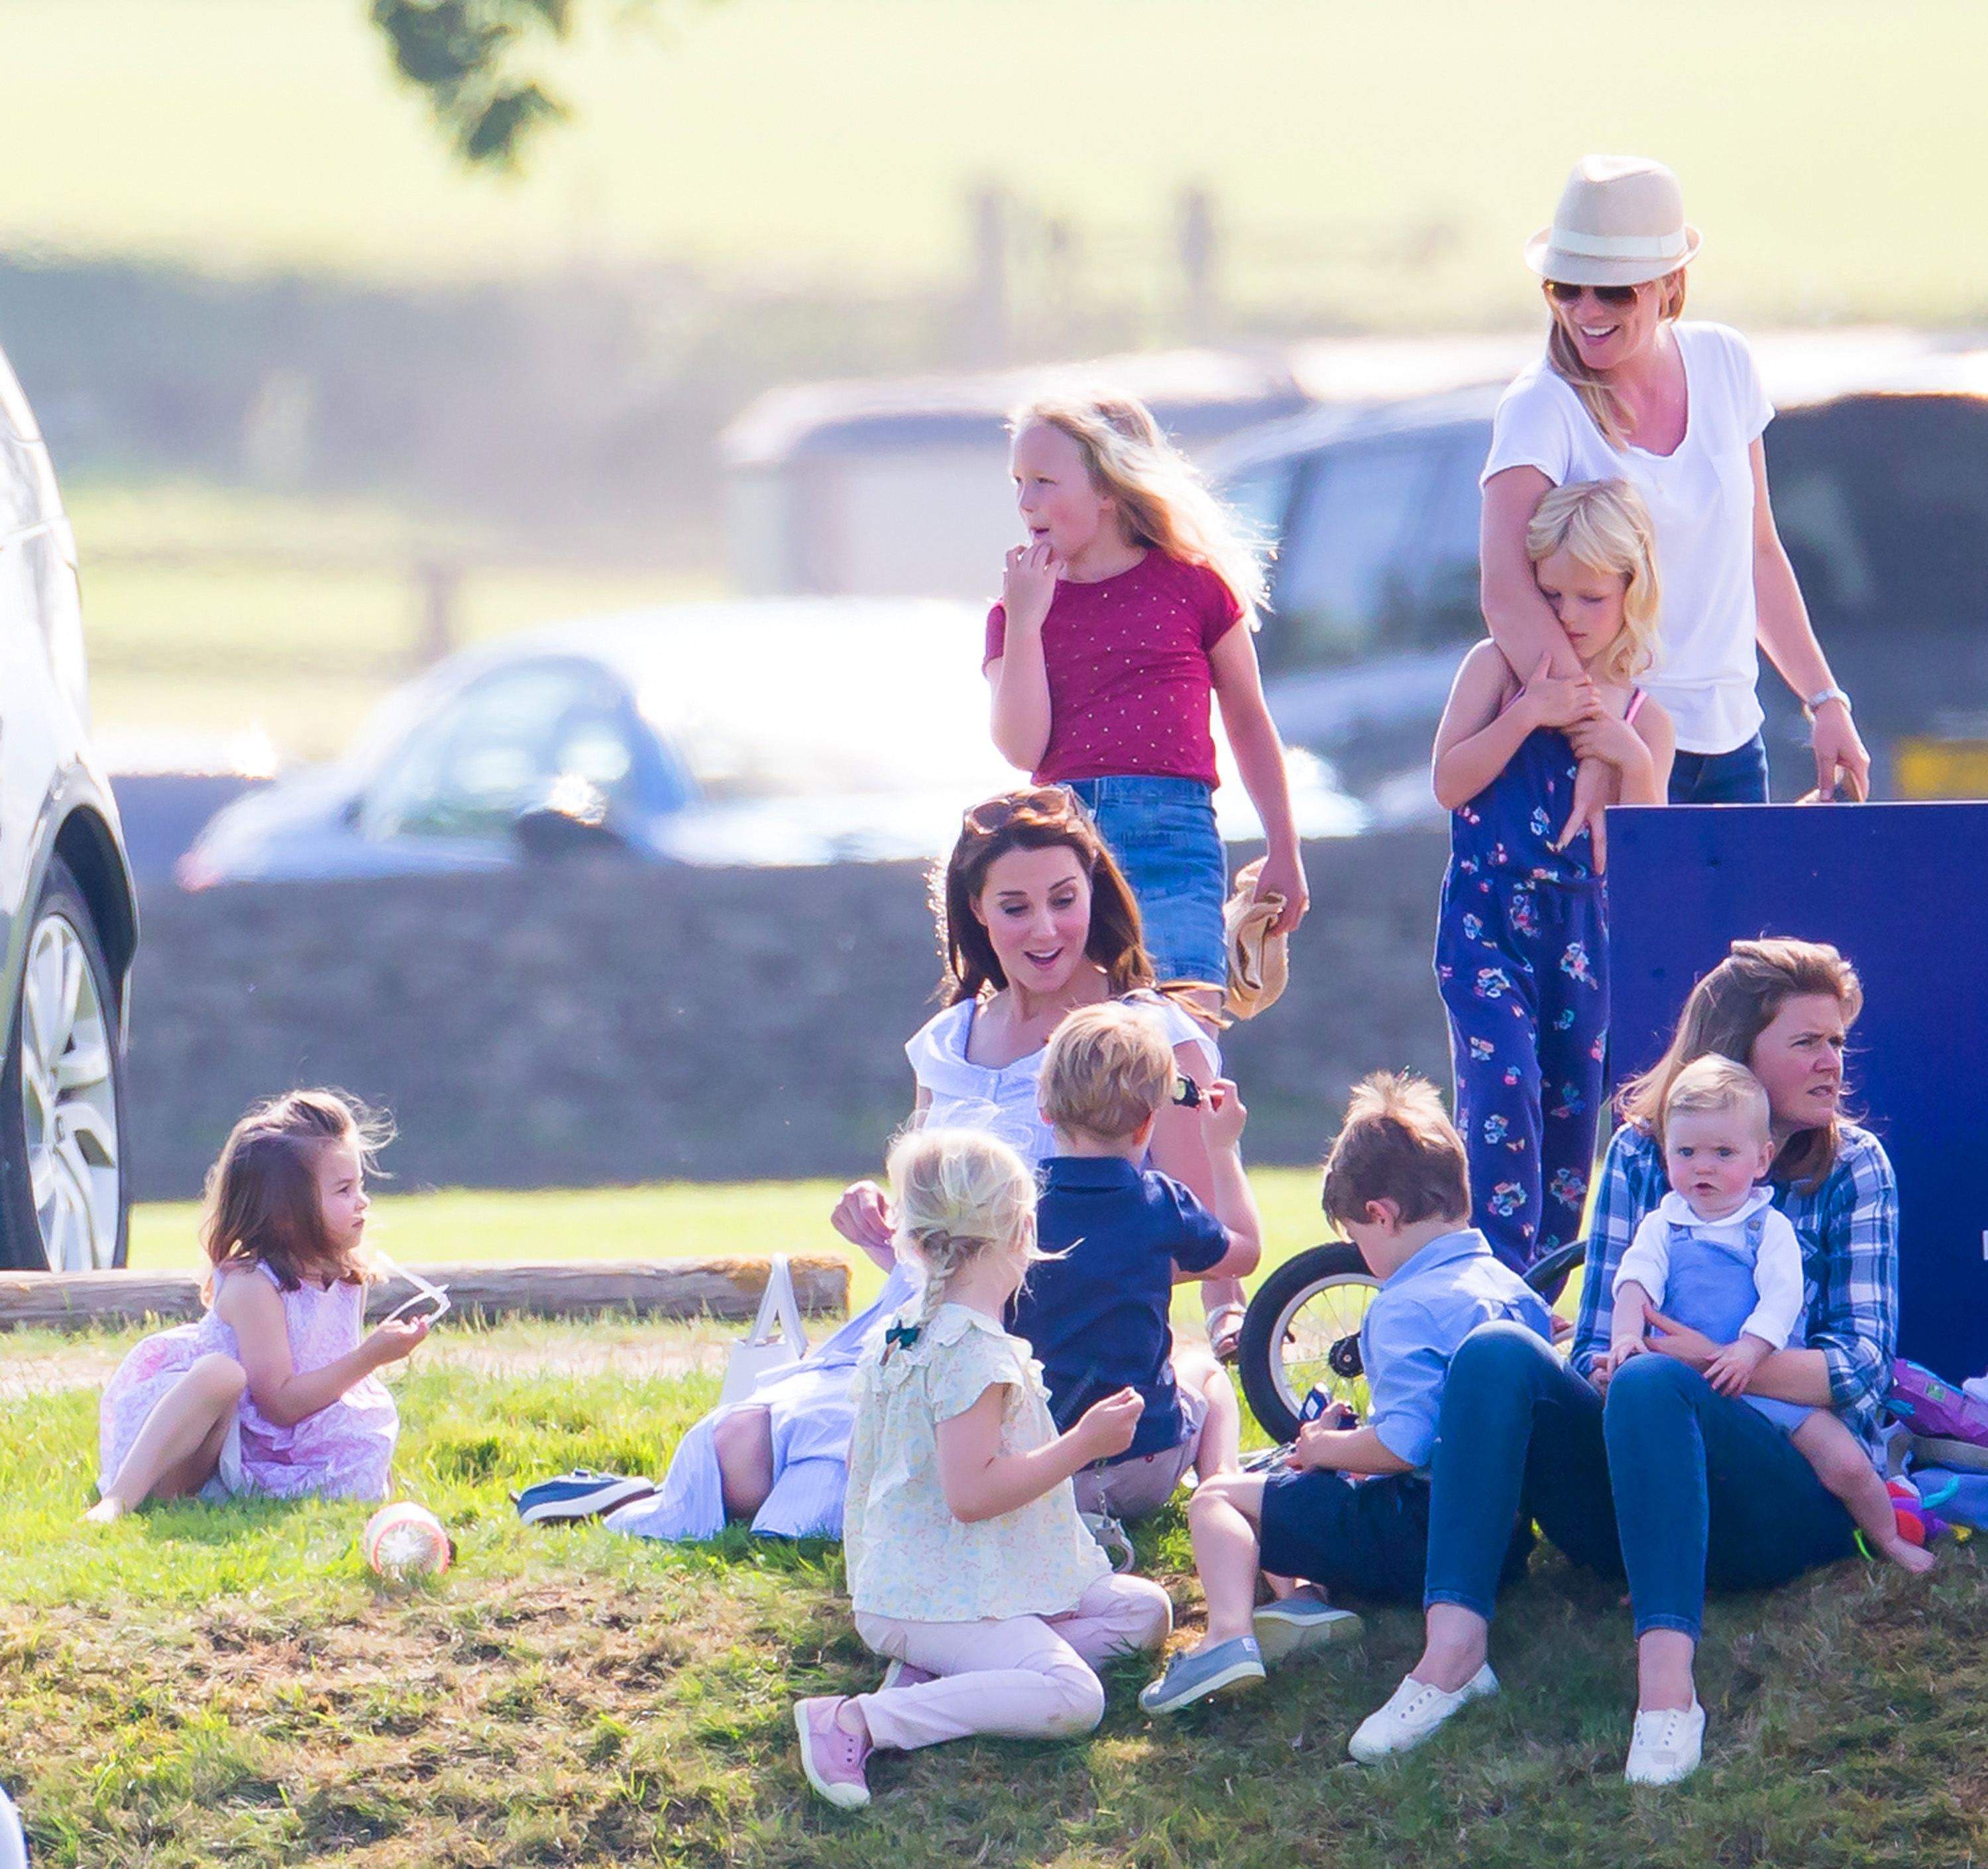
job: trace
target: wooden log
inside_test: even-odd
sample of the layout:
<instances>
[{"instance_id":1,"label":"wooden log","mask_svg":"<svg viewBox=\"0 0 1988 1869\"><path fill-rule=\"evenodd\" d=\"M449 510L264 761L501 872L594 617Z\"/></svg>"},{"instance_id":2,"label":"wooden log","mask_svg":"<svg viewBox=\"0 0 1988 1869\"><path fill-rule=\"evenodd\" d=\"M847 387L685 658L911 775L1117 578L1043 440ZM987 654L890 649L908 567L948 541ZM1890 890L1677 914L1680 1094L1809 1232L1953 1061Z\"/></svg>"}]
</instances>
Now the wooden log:
<instances>
[{"instance_id":1,"label":"wooden log","mask_svg":"<svg viewBox=\"0 0 1988 1869\"><path fill-rule=\"evenodd\" d=\"M768 1258L729 1257L701 1259L451 1264L414 1268L426 1281L448 1290L454 1307L448 1319L516 1315L547 1319L587 1317L607 1311L625 1312L639 1317L749 1319L756 1312L771 1271ZM198 1318L202 1313L200 1275L125 1271L71 1274L0 1271L0 1330L32 1327L59 1330L151 1321L174 1322ZM846 1315L850 1276L845 1261L828 1256L789 1255L789 1265L804 1315ZM375 1319L414 1295L414 1287L396 1277L374 1286L367 1295L367 1315Z\"/></svg>"}]
</instances>

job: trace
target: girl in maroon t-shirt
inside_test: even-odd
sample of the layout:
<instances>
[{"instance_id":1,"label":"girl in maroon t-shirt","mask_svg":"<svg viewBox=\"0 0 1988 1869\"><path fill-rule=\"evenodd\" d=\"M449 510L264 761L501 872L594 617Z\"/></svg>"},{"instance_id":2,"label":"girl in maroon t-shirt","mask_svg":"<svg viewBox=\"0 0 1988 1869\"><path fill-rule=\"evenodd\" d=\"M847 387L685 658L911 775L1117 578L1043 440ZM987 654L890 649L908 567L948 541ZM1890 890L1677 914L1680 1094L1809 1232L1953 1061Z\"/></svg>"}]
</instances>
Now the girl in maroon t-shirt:
<instances>
[{"instance_id":1,"label":"girl in maroon t-shirt","mask_svg":"<svg viewBox=\"0 0 1988 1869\"><path fill-rule=\"evenodd\" d=\"M1212 806L1217 775L1209 712L1217 701L1242 781L1265 827L1269 847L1256 892L1283 897L1278 931L1295 929L1309 903L1280 741L1265 704L1250 628L1237 627L1265 595L1262 567L1227 513L1141 403L1128 398L1095 396L1038 401L1013 419L1011 470L1030 543L1007 554L1002 598L989 615L985 669L992 687L992 736L999 751L1040 783L1066 784L1089 808L1137 898L1147 947L1161 979L1207 983L1196 997L1219 1012L1227 970L1222 921L1228 870ZM1222 1350L1239 1329L1240 1294L1209 1285L1210 1339Z\"/></svg>"},{"instance_id":2,"label":"girl in maroon t-shirt","mask_svg":"<svg viewBox=\"0 0 1988 1869\"><path fill-rule=\"evenodd\" d=\"M996 747L1040 783L1069 784L1091 810L1138 899L1148 946L1161 977L1223 982L1226 972L1221 916L1227 872L1211 808L1216 775L1209 703L1218 700L1242 780L1264 824L1270 846L1257 892L1284 897L1280 931L1294 929L1309 903L1280 743L1263 700L1251 631L1235 627L1264 596L1262 567L1227 513L1138 401L1101 396L1037 401L1014 418L1011 468L1030 543L1008 553L1002 600L989 613L986 654Z\"/></svg>"}]
</instances>

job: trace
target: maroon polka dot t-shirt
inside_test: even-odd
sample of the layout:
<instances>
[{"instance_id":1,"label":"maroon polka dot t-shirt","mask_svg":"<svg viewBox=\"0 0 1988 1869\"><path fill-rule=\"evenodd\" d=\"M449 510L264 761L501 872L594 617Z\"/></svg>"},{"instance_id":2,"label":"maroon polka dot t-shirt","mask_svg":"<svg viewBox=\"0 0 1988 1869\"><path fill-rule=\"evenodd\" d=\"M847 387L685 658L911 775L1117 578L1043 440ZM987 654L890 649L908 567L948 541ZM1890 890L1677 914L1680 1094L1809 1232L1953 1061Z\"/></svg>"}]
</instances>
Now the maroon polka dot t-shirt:
<instances>
[{"instance_id":1,"label":"maroon polka dot t-shirt","mask_svg":"<svg viewBox=\"0 0 1988 1869\"><path fill-rule=\"evenodd\" d=\"M1139 563L1116 576L1090 583L1059 581L1043 627L1043 648L1052 716L1048 743L1034 779L1039 784L1131 775L1174 777L1217 783L1211 723L1212 648L1243 615L1238 599L1215 571L1148 550ZM988 615L985 662L999 658L1005 650L1006 609L997 602Z\"/></svg>"}]
</instances>

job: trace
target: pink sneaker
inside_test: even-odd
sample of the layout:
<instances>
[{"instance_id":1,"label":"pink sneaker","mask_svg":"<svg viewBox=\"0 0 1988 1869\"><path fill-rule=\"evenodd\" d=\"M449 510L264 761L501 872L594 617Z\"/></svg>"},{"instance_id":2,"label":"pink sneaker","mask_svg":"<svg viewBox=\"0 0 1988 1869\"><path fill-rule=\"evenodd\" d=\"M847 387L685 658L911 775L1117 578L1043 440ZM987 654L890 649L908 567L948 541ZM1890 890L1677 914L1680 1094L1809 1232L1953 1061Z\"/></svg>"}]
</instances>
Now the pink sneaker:
<instances>
[{"instance_id":1,"label":"pink sneaker","mask_svg":"<svg viewBox=\"0 0 1988 1869\"><path fill-rule=\"evenodd\" d=\"M881 1692L910 1688L925 1684L938 1678L935 1674L903 1660L894 1659L889 1662L877 1691Z\"/></svg>"},{"instance_id":2,"label":"pink sneaker","mask_svg":"<svg viewBox=\"0 0 1988 1869\"><path fill-rule=\"evenodd\" d=\"M794 1713L804 1772L816 1791L830 1803L844 1810L867 1806L871 1800L864 1771L872 1747L867 1738L860 1738L842 1726L835 1717L847 1697L823 1696L804 1699L796 1703Z\"/></svg>"}]
</instances>

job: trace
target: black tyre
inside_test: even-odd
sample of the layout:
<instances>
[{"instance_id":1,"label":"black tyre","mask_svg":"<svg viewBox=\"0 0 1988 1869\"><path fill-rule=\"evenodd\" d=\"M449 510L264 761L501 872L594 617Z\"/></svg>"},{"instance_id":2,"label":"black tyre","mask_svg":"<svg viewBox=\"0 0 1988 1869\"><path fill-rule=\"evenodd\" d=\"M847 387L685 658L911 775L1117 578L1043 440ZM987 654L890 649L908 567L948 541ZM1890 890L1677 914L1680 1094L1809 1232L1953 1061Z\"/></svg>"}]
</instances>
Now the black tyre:
<instances>
[{"instance_id":1,"label":"black tyre","mask_svg":"<svg viewBox=\"0 0 1988 1869\"><path fill-rule=\"evenodd\" d=\"M1358 1354L1357 1330L1380 1284L1351 1244L1328 1243L1300 1252L1266 1278L1250 1299L1240 1334L1236 1366L1250 1410L1266 1434L1280 1444L1295 1437L1305 1397L1317 1386L1364 1414L1368 1396Z\"/></svg>"},{"instance_id":2,"label":"black tyre","mask_svg":"<svg viewBox=\"0 0 1988 1869\"><path fill-rule=\"evenodd\" d=\"M122 1267L127 1261L128 1217L124 1157L123 1064L117 993L87 902L66 864L53 861L32 914L22 981L11 1013L5 1058L0 1061L0 1264L17 1269L77 1271Z\"/></svg>"}]
</instances>

